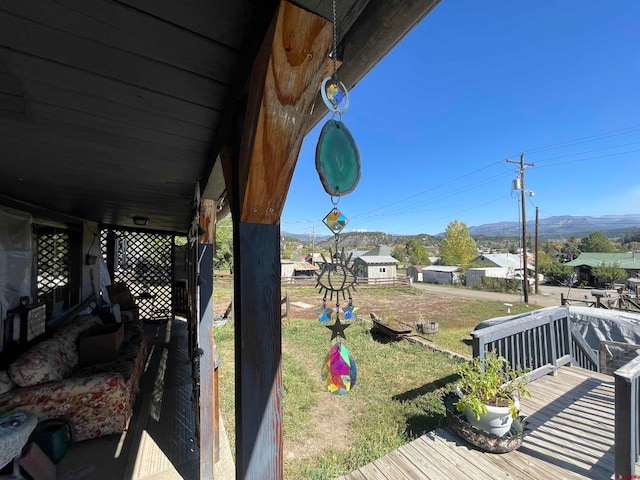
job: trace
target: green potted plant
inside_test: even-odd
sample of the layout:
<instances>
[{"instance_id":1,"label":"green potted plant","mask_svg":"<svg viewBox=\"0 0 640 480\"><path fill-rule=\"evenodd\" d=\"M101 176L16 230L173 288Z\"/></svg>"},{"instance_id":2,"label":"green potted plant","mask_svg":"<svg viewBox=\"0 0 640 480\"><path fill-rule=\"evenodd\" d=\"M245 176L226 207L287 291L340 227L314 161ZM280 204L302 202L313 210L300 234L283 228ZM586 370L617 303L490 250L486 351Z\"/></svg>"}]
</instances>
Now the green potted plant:
<instances>
[{"instance_id":1,"label":"green potted plant","mask_svg":"<svg viewBox=\"0 0 640 480\"><path fill-rule=\"evenodd\" d=\"M458 370L460 380L457 386L459 399L456 407L458 411L465 413L468 422L473 426L479 429L502 437L509 431L513 419L517 418L519 409L519 399L523 396L531 396L530 392L527 387L524 371L512 369L505 358L499 356L494 352L488 352L485 359L476 358L471 362L461 364Z\"/></svg>"}]
</instances>

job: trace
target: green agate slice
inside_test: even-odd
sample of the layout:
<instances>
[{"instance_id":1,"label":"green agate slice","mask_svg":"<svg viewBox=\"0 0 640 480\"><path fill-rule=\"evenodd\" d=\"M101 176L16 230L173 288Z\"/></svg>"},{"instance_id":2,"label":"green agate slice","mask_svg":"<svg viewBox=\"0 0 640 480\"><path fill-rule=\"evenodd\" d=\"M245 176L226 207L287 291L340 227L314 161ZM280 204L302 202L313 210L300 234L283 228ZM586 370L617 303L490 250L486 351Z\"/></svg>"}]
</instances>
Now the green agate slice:
<instances>
[{"instance_id":1,"label":"green agate slice","mask_svg":"<svg viewBox=\"0 0 640 480\"><path fill-rule=\"evenodd\" d=\"M316 150L316 169L325 190L329 195L336 196L344 195L353 191L359 182L361 165L358 147L346 125L341 121L329 120L322 129Z\"/></svg>"}]
</instances>

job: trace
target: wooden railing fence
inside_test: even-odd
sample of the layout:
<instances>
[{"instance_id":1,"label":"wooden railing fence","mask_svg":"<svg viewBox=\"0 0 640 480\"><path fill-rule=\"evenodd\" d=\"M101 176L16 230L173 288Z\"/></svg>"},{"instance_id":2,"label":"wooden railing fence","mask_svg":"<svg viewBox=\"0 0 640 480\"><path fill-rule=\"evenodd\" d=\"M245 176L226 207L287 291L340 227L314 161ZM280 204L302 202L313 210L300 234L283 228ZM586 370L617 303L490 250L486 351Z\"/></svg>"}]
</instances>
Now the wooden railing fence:
<instances>
[{"instance_id":1,"label":"wooden railing fence","mask_svg":"<svg viewBox=\"0 0 640 480\"><path fill-rule=\"evenodd\" d=\"M520 316L510 321L471 332L474 357L484 358L487 351L495 351L498 355L503 356L514 369L524 369L528 371L527 377L531 380L552 372L563 365L574 364L589 370L599 371L598 352L592 350L581 335L574 331L569 316L568 308L558 307L551 310L543 310Z\"/></svg>"},{"instance_id":2,"label":"wooden railing fence","mask_svg":"<svg viewBox=\"0 0 640 480\"><path fill-rule=\"evenodd\" d=\"M581 299L565 297L561 292L561 306L582 306L625 311L640 312L640 299L631 295L619 292L615 292L592 290L591 294L595 299L588 299L586 295Z\"/></svg>"},{"instance_id":3,"label":"wooden railing fence","mask_svg":"<svg viewBox=\"0 0 640 480\"><path fill-rule=\"evenodd\" d=\"M368 287L382 287L391 286L398 287L411 286L411 282L409 277L403 275L392 278L379 278L357 277L357 288ZM281 281L281 285L286 286L315 287L317 283L317 276L295 276L293 277L282 277Z\"/></svg>"}]
</instances>

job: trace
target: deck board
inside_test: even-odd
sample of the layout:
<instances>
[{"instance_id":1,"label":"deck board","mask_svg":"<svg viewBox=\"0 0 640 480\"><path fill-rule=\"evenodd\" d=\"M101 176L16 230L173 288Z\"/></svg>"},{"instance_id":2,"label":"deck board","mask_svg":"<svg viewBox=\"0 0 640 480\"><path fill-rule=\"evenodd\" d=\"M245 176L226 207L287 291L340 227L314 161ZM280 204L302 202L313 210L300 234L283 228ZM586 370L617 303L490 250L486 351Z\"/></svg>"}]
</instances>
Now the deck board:
<instances>
[{"instance_id":1,"label":"deck board","mask_svg":"<svg viewBox=\"0 0 640 480\"><path fill-rule=\"evenodd\" d=\"M536 480L540 478L576 479L580 478L611 479L614 472L614 386L613 377L574 367L562 367L555 376L549 375L540 378L528 385L533 397L521 399L521 411L527 418L530 431L519 450L504 454L490 454L472 447L447 428L435 430L424 435L364 467L340 478L344 480L361 480L362 477L389 480L400 478L423 479L436 479L451 478ZM376 473L372 476L372 466Z\"/></svg>"}]
</instances>

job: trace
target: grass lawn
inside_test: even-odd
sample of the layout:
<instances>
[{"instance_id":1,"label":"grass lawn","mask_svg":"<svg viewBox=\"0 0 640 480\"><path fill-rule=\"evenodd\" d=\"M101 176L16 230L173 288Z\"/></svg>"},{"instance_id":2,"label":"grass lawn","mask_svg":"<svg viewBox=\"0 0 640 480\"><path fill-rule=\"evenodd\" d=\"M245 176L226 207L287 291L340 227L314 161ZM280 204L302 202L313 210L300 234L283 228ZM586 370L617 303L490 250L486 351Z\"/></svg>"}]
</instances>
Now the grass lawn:
<instances>
[{"instance_id":1,"label":"grass lawn","mask_svg":"<svg viewBox=\"0 0 640 480\"><path fill-rule=\"evenodd\" d=\"M360 289L354 296L354 303L361 307L358 317L345 332L347 339L342 342L351 352L357 364L358 378L355 387L346 395L333 395L327 392L321 382L320 372L326 355L333 344L330 340L331 332L318 322L315 311L322 299L313 289L291 289L292 301L313 304L313 309L293 308L291 318L283 320L282 338L283 346L284 457L286 478L305 479L328 479L353 471L427 432L446 423L441 396L456 380L457 361L407 341L394 341L372 334L369 313L375 311L379 317L390 316L407 323L428 320L440 322L440 331L433 341L442 347L470 356L471 348L464 340L469 338L469 333L478 322L505 314L503 302L439 299L411 288L396 289ZM234 415L234 385L233 322L228 322L226 326L216 328L214 335L222 361L220 369L220 392L223 417L233 451L235 442ZM223 311L231 292L217 289L215 313ZM513 314L536 308L517 304L512 309Z\"/></svg>"}]
</instances>

